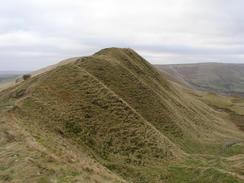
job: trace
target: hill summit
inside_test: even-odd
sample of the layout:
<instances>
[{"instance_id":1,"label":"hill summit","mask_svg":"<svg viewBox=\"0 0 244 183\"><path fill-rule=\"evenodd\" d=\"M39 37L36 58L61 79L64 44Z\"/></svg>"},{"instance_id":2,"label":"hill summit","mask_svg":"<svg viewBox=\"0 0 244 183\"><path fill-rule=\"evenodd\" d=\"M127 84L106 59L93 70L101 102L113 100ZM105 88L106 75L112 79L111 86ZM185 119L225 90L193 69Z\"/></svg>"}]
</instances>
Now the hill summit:
<instances>
[{"instance_id":1,"label":"hill summit","mask_svg":"<svg viewBox=\"0 0 244 183\"><path fill-rule=\"evenodd\" d=\"M1 132L4 136L0 142L3 147L2 154L0 161L5 165L3 173L0 173L1 179L31 182L36 181L83 182L180 182L184 179L189 180L198 174L190 169L197 165L202 174L197 180L211 182L213 178L219 182L230 181L241 182L242 178L237 169L226 169L230 160L220 157L236 155L236 147L230 147L231 153L225 154L225 144L231 142L239 143L244 136L242 132L231 122L222 118L219 114L205 104L175 85L168 81L166 76L157 71L152 65L131 49L108 48L100 51L91 56L76 58L69 62L54 67L14 86L0 93L1 119ZM244 152L244 148L242 144L237 147L239 152ZM209 162L213 163L212 167L206 167ZM215 163L221 161L221 167ZM10 163L14 158L16 162ZM20 176L23 172L24 176Z\"/></svg>"}]
</instances>

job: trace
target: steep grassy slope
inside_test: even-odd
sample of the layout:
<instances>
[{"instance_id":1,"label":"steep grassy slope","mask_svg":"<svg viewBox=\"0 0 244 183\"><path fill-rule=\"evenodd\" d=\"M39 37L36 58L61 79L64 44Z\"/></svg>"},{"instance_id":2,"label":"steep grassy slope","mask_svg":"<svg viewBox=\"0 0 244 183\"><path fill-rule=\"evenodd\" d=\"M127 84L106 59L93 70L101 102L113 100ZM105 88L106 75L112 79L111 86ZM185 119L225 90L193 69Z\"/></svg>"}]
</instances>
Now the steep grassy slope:
<instances>
[{"instance_id":1,"label":"steep grassy slope","mask_svg":"<svg viewBox=\"0 0 244 183\"><path fill-rule=\"evenodd\" d=\"M193 151L192 146L188 149L189 142L185 143L187 138L190 141L194 140L196 144L202 143L205 139L208 143L214 137L216 143L217 137L214 133L220 130L227 136L231 133L223 129L219 128L219 124L225 125L222 119L217 118L213 111L203 104L188 95L182 91L174 87L158 72L146 61L133 51L128 49L123 50L117 49L105 49L95 54L92 62L86 58L77 62L77 64L101 80L106 85L125 100L148 121L152 123L158 130L169 137L173 141L178 144L183 143L182 148L188 151ZM195 139L201 139L201 142L200 142Z\"/></svg>"},{"instance_id":2,"label":"steep grassy slope","mask_svg":"<svg viewBox=\"0 0 244 183\"><path fill-rule=\"evenodd\" d=\"M126 183L123 179L113 174L101 165L85 152L84 149L75 147L69 140L40 129L39 131L36 127L25 129L13 115L1 109L0 130L0 182L34 183L35 182L41 183L58 182L87 182L96 183L100 182L117 183ZM8 106L4 106L4 108L10 107L10 103ZM33 133L29 132L33 130Z\"/></svg>"},{"instance_id":3,"label":"steep grassy slope","mask_svg":"<svg viewBox=\"0 0 244 183\"><path fill-rule=\"evenodd\" d=\"M40 175L26 175L25 180L30 182L36 180L50 182L54 180L62 182L84 181L89 182L121 182L125 180L129 182L212 182L240 182L244 179L241 175L242 167L235 162L230 167L229 162L238 158L243 163L243 158L240 154L244 152L244 147L241 141L244 137L243 133L231 122L222 118L217 112L181 88L173 85L165 79L163 75L153 68L150 64L131 49L122 49L113 48L102 50L90 57L78 58L69 63L54 68L19 84L0 93L1 118L9 132L11 128L8 124L10 123L20 129L22 134L29 136L29 142L39 147L34 149L34 153L30 153L30 147L22 145L26 140L22 140L19 151L24 157L17 160L27 168L35 167L37 171L43 170ZM6 174L1 175L1 180L18 179L16 174L11 177L10 171L20 173L16 167L20 163L10 163L4 162L4 170ZM2 157L8 157L10 161L14 159L6 155L17 153L12 149L6 147L12 144L4 141L1 149ZM226 143L239 141L238 151L232 146L226 148ZM34 154L33 161L23 161L30 154ZM39 155L41 149L45 149L45 155ZM51 155L55 158L48 162ZM14 133L7 133L7 140L9 135Z\"/></svg>"},{"instance_id":4,"label":"steep grassy slope","mask_svg":"<svg viewBox=\"0 0 244 183\"><path fill-rule=\"evenodd\" d=\"M229 94L233 94L244 95L244 64L232 64L210 63L204 63L202 64L187 64L165 65L157 65L156 67L170 75L173 75L177 80L182 81L182 83L190 85L199 89L224 93Z\"/></svg>"}]
</instances>

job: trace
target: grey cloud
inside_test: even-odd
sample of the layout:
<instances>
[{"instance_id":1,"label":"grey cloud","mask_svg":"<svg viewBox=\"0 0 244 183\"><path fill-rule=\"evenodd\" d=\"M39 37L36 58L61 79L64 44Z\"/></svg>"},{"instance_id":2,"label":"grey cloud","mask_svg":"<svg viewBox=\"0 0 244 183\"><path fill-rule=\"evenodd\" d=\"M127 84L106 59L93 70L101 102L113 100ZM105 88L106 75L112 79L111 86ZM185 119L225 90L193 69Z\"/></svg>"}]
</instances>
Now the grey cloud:
<instances>
[{"instance_id":1,"label":"grey cloud","mask_svg":"<svg viewBox=\"0 0 244 183\"><path fill-rule=\"evenodd\" d=\"M244 15L242 8L244 4L243 0L177 0L137 0L133 1L125 0L92 0L88 1L84 0L76 0L72 1L64 0L44 0L40 1L32 0L9 0L1 3L0 12L0 70L14 70L19 69L23 70L36 69L56 62L63 58L81 55L91 54L96 51L105 47L130 47L135 49L153 63L170 63L205 62L213 61L224 62L244 62L243 56L244 50L244 23L243 19Z\"/></svg>"}]
</instances>

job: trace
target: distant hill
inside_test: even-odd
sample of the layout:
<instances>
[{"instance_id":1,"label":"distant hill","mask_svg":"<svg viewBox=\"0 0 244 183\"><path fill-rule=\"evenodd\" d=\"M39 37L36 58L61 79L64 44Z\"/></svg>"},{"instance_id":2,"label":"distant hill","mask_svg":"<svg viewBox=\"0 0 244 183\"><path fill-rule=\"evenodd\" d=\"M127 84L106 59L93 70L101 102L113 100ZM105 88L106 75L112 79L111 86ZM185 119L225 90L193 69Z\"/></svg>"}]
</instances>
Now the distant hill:
<instances>
[{"instance_id":1,"label":"distant hill","mask_svg":"<svg viewBox=\"0 0 244 183\"><path fill-rule=\"evenodd\" d=\"M10 80L26 73L28 73L28 71L0 71L0 82L7 81L5 80Z\"/></svg>"},{"instance_id":2,"label":"distant hill","mask_svg":"<svg viewBox=\"0 0 244 183\"><path fill-rule=\"evenodd\" d=\"M9 86L15 82L15 79L25 73L27 72L24 71L0 71L0 90L5 88Z\"/></svg>"},{"instance_id":3,"label":"distant hill","mask_svg":"<svg viewBox=\"0 0 244 183\"><path fill-rule=\"evenodd\" d=\"M199 64L186 64L164 65L156 65L157 68L165 72L175 79L187 85L189 85L195 88L214 92L218 92L226 94L243 95L244 97L244 64L235 64L213 63L203 63Z\"/></svg>"},{"instance_id":4,"label":"distant hill","mask_svg":"<svg viewBox=\"0 0 244 183\"><path fill-rule=\"evenodd\" d=\"M56 65L40 71L32 77L0 92L0 170L0 181L11 182L74 182L97 183L175 183L190 182L241 183L244 179L243 175L244 133L228 118L228 114L217 111L205 103L209 98L203 100L179 86L168 80L168 77L157 70L147 61L131 49L108 48L100 51L91 56L74 58L64 63Z\"/></svg>"},{"instance_id":5,"label":"distant hill","mask_svg":"<svg viewBox=\"0 0 244 183\"><path fill-rule=\"evenodd\" d=\"M3 81L9 80L18 76L22 74L22 72L14 71L0 71L0 82L5 82Z\"/></svg>"}]
</instances>

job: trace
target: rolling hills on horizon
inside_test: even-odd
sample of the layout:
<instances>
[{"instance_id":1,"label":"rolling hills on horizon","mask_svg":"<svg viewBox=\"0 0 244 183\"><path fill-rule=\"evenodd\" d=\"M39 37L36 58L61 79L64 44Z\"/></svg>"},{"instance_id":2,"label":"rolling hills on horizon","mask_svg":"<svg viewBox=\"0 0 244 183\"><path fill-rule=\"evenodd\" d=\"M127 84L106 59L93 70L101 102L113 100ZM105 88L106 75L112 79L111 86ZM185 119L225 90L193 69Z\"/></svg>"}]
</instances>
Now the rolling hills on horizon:
<instances>
[{"instance_id":1,"label":"rolling hills on horizon","mask_svg":"<svg viewBox=\"0 0 244 183\"><path fill-rule=\"evenodd\" d=\"M235 95L244 96L244 64L240 64L218 63L200 63L196 64L183 64L161 65L156 65L157 68L166 73L175 79L188 86L205 91L216 92L229 95Z\"/></svg>"},{"instance_id":2,"label":"rolling hills on horizon","mask_svg":"<svg viewBox=\"0 0 244 183\"><path fill-rule=\"evenodd\" d=\"M96 183L100 182L127 183L181 183L194 182L207 183L211 182L220 183L240 183L244 181L244 133L226 111L219 111L210 104L210 98L189 89L189 91L179 85L172 82L167 75L160 72L132 49L108 48L100 51L91 56L74 58L64 61L60 64L39 71L29 79L18 83L0 92L0 170L0 181L7 182L81 182ZM236 110L240 116L244 113L238 103ZM222 108L223 103L215 102L215 107ZM226 100L215 96L220 101Z\"/></svg>"},{"instance_id":3,"label":"rolling hills on horizon","mask_svg":"<svg viewBox=\"0 0 244 183\"><path fill-rule=\"evenodd\" d=\"M0 71L0 92L3 88L4 89L14 84L16 79L17 78L22 75L26 73L25 71Z\"/></svg>"},{"instance_id":4,"label":"rolling hills on horizon","mask_svg":"<svg viewBox=\"0 0 244 183\"><path fill-rule=\"evenodd\" d=\"M27 72L24 71L23 72L21 71L0 71L0 83L7 82L14 79L19 76Z\"/></svg>"}]
</instances>

